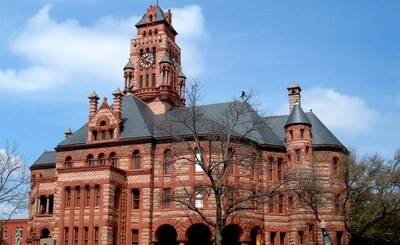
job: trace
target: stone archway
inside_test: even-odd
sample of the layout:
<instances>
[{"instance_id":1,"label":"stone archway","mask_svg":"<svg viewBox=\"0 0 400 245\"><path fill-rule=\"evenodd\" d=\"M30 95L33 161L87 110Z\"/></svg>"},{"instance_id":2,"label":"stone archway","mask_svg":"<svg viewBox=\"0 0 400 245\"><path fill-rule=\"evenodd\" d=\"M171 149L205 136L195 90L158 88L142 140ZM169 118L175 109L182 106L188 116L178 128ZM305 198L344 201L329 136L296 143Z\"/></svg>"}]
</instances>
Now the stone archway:
<instances>
[{"instance_id":1,"label":"stone archway","mask_svg":"<svg viewBox=\"0 0 400 245\"><path fill-rule=\"evenodd\" d=\"M263 233L260 227L259 226L255 226L251 231L250 235L251 241L250 245L259 245L263 244Z\"/></svg>"},{"instance_id":2,"label":"stone archway","mask_svg":"<svg viewBox=\"0 0 400 245\"><path fill-rule=\"evenodd\" d=\"M243 233L241 228L237 225L233 224L230 224L226 226L225 227L222 231L222 236L223 240L222 241L222 245L241 245L240 238L242 234Z\"/></svg>"},{"instance_id":3,"label":"stone archway","mask_svg":"<svg viewBox=\"0 0 400 245\"><path fill-rule=\"evenodd\" d=\"M187 240L186 245L211 245L211 232L209 228L205 225L200 223L198 223L190 226L187 231Z\"/></svg>"},{"instance_id":4,"label":"stone archway","mask_svg":"<svg viewBox=\"0 0 400 245\"><path fill-rule=\"evenodd\" d=\"M41 239L45 238L49 238L50 232L47 228L43 228L41 231L40 236Z\"/></svg>"},{"instance_id":5,"label":"stone archway","mask_svg":"<svg viewBox=\"0 0 400 245\"><path fill-rule=\"evenodd\" d=\"M157 243L155 244L160 245L178 245L177 236L177 232L175 228L171 225L167 224L159 227L156 232Z\"/></svg>"}]
</instances>

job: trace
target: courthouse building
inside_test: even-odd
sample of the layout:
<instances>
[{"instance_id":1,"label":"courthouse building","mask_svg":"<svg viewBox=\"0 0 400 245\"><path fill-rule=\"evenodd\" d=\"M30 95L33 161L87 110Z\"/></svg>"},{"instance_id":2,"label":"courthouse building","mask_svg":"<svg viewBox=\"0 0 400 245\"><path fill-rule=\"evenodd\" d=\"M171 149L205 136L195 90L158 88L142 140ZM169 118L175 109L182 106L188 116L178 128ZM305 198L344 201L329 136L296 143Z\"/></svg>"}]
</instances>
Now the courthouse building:
<instances>
[{"instance_id":1,"label":"courthouse building","mask_svg":"<svg viewBox=\"0 0 400 245\"><path fill-rule=\"evenodd\" d=\"M160 130L160 126L171 114L178 113L186 108L185 103L186 77L181 67L181 51L175 40L177 33L172 24L172 14L169 9L166 13L157 5L148 8L143 17L136 25L138 35L130 41L129 61L123 69L122 89L114 91L112 100L102 99L94 92L88 96L88 122L74 132L68 129L65 133L66 138L56 146L54 151L46 151L31 165L31 181L27 240L29 244L58 244L62 245L87 244L133 244L211 244L215 238L215 228L206 223L199 215L168 199L179 188L190 186L195 189L194 180L206 175L195 163L179 169L173 160L176 143L180 130L170 134ZM245 183L253 183L255 195L263 187L282 182L284 174L297 165L315 165L325 184L331 192L317 215L326 222L331 241L336 244L346 244L346 234L340 208L340 185L337 181L339 162L345 158L347 150L313 112L304 112L301 107L301 87L297 84L291 84L287 89L290 108L287 115L263 117L264 129L255 129L255 133L241 141L242 147L252 148L264 161L265 169L255 174L237 165L225 172L232 188L239 187ZM267 202L259 202L255 208L232 214L227 220L227 224L222 232L224 244L322 244L321 225L307 206L301 207L303 198L282 193ZM201 210L212 219L215 214L215 202L209 193L195 194L194 208ZM213 122L229 108L233 102L201 105L204 117ZM276 92L286 96L286 87ZM238 152L230 152L233 158L240 157ZM206 157L208 152L206 147L203 152ZM223 204L230 205L231 198ZM255 116L246 119L254 120Z\"/></svg>"}]
</instances>

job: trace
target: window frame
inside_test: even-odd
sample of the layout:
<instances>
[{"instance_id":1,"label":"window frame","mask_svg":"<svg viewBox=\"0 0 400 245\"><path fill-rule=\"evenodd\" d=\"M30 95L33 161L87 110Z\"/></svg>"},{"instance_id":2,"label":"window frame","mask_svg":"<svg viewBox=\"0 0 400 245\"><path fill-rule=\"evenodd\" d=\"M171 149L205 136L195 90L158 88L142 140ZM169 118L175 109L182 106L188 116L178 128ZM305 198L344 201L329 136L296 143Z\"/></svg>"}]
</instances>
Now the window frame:
<instances>
[{"instance_id":1,"label":"window frame","mask_svg":"<svg viewBox=\"0 0 400 245\"><path fill-rule=\"evenodd\" d=\"M171 207L171 201L170 199L172 195L172 191L171 188L164 188L163 191L163 208L166 209L170 209Z\"/></svg>"},{"instance_id":2,"label":"window frame","mask_svg":"<svg viewBox=\"0 0 400 245\"><path fill-rule=\"evenodd\" d=\"M132 189L132 208L133 210L137 210L140 209L140 189L136 188Z\"/></svg>"},{"instance_id":3,"label":"window frame","mask_svg":"<svg viewBox=\"0 0 400 245\"><path fill-rule=\"evenodd\" d=\"M172 151L169 149L167 149L164 153L164 175L171 175L172 173Z\"/></svg>"},{"instance_id":4,"label":"window frame","mask_svg":"<svg viewBox=\"0 0 400 245\"><path fill-rule=\"evenodd\" d=\"M142 165L141 167L141 154L139 150L135 150L132 155L134 156L132 157L133 163L133 169L141 169Z\"/></svg>"}]
</instances>

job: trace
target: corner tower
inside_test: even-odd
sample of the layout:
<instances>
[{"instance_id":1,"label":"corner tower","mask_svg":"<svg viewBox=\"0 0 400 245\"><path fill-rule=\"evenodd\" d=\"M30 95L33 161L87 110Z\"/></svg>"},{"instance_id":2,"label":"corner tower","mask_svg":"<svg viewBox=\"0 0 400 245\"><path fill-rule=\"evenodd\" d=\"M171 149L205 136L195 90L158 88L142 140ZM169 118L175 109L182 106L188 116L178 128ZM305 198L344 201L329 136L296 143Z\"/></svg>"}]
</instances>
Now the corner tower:
<instances>
[{"instance_id":1,"label":"corner tower","mask_svg":"<svg viewBox=\"0 0 400 245\"><path fill-rule=\"evenodd\" d=\"M182 72L181 65L181 51L179 47L175 42L176 32L172 25L172 14L170 10L165 12L157 5L149 7L140 21L136 25L138 37L131 39L130 58L128 63L124 68L125 86L124 93L131 93L149 105L152 110L155 114L161 114L173 107L185 106L184 90L186 79L181 76Z\"/></svg>"}]
</instances>

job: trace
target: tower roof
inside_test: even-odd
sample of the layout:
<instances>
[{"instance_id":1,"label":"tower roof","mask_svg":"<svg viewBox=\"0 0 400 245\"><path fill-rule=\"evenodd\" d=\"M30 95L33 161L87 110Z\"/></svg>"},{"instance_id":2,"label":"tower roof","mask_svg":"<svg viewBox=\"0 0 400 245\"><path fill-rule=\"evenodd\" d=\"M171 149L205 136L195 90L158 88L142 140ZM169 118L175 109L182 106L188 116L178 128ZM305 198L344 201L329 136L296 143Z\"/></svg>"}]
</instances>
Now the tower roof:
<instances>
[{"instance_id":1,"label":"tower roof","mask_svg":"<svg viewBox=\"0 0 400 245\"><path fill-rule=\"evenodd\" d=\"M159 63L161 64L162 63L168 63L172 64L171 60L170 60L168 55L166 54L165 54Z\"/></svg>"},{"instance_id":2,"label":"tower roof","mask_svg":"<svg viewBox=\"0 0 400 245\"><path fill-rule=\"evenodd\" d=\"M183 72L181 68L179 75L180 78L186 78L185 74Z\"/></svg>"},{"instance_id":3,"label":"tower roof","mask_svg":"<svg viewBox=\"0 0 400 245\"><path fill-rule=\"evenodd\" d=\"M285 128L292 125L299 124L305 124L311 126L311 124L309 120L298 102L296 102L293 109L290 114L288 119L285 125Z\"/></svg>"},{"instance_id":4,"label":"tower roof","mask_svg":"<svg viewBox=\"0 0 400 245\"><path fill-rule=\"evenodd\" d=\"M126 69L134 69L133 63L132 65L130 58L127 63L123 69L125 70Z\"/></svg>"},{"instance_id":5,"label":"tower roof","mask_svg":"<svg viewBox=\"0 0 400 245\"><path fill-rule=\"evenodd\" d=\"M166 21L166 13L163 12L163 11L158 4L154 6L155 12L155 18L154 22L157 22ZM135 26L138 27L146 24L146 14L144 14L142 18ZM152 5L151 7L153 7Z\"/></svg>"}]
</instances>

